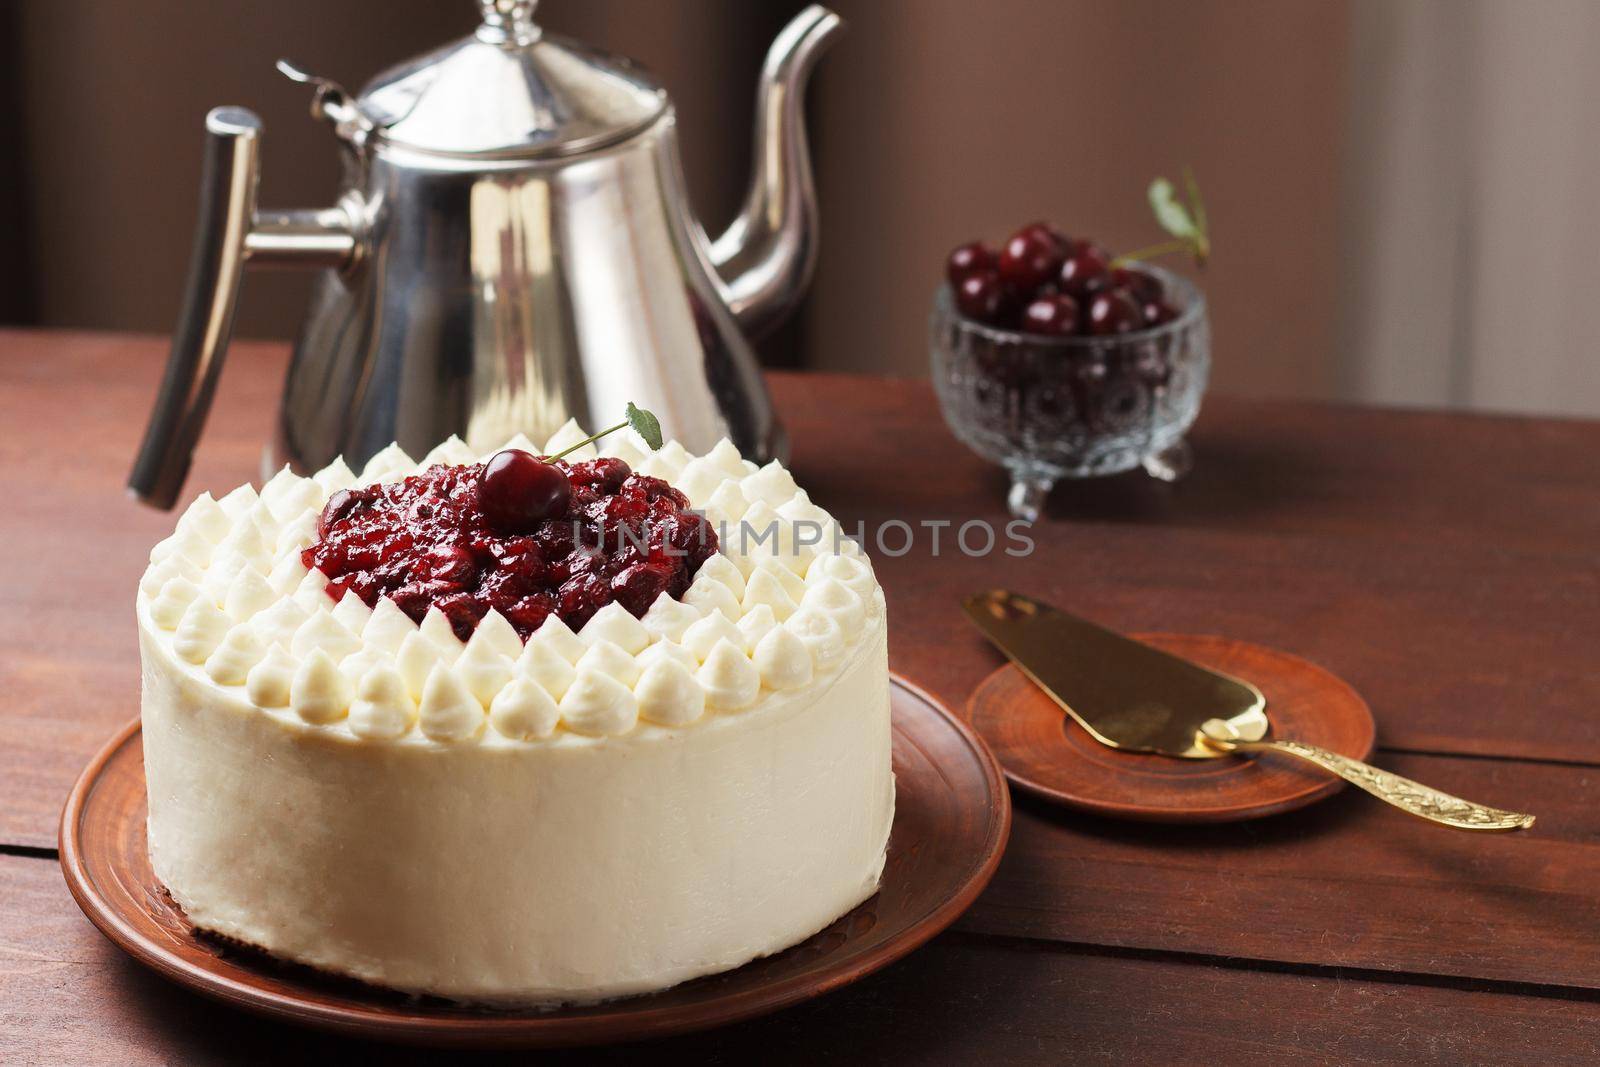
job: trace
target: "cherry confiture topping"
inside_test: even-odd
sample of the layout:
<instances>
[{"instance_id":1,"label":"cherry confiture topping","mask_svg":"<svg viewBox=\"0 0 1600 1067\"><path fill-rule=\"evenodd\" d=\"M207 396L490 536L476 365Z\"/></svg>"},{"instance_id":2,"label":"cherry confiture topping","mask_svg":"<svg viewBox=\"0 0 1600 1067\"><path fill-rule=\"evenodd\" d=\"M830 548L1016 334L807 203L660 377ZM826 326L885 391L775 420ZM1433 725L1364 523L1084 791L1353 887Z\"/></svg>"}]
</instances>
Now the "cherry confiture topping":
<instances>
[{"instance_id":1,"label":"cherry confiture topping","mask_svg":"<svg viewBox=\"0 0 1600 1067\"><path fill-rule=\"evenodd\" d=\"M553 614L577 629L605 605L616 602L638 618L662 592L681 598L701 564L718 550L717 536L703 516L689 509L688 498L661 479L635 473L624 461L610 456L576 463L510 448L482 464L438 465L401 480L340 491L324 507L317 541L302 552L302 563L328 576L327 594L336 601L351 592L373 607L384 595L417 623L435 606L464 641L490 609L500 612L525 639ZM660 428L653 416L629 404L627 420L607 432L631 425L650 448L660 447ZM603 435L574 444L569 452Z\"/></svg>"}]
</instances>

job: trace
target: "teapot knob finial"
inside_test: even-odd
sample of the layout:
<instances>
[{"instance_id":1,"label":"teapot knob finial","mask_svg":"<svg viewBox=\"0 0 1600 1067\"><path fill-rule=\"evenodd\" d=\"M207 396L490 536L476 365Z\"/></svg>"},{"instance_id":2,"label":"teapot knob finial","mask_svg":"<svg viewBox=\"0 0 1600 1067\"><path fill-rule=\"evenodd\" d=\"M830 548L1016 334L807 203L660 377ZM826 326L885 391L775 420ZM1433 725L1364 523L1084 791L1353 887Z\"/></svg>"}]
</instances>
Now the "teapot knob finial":
<instances>
[{"instance_id":1,"label":"teapot knob finial","mask_svg":"<svg viewBox=\"0 0 1600 1067\"><path fill-rule=\"evenodd\" d=\"M532 19L538 0L478 0L482 18L482 25L478 31L478 38L495 43L529 44L539 39L540 31Z\"/></svg>"}]
</instances>

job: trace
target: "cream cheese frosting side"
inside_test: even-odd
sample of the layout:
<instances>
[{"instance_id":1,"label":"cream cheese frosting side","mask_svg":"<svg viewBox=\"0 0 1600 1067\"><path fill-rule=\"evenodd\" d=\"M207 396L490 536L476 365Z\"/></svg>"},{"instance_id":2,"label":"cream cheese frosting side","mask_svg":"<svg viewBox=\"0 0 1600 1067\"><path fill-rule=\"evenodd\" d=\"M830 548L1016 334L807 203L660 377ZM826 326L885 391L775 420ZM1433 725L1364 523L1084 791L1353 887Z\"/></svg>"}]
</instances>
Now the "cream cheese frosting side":
<instances>
[{"instance_id":1,"label":"cream cheese frosting side","mask_svg":"<svg viewBox=\"0 0 1600 1067\"><path fill-rule=\"evenodd\" d=\"M156 872L196 924L259 946L282 957L396 988L482 1002L587 1001L650 991L784 949L824 927L877 890L893 813L885 605L868 561L850 542L829 540L835 525L779 467L755 468L725 442L699 457L673 444L652 454L626 438L606 451L674 484L734 535L699 572L682 602L663 597L640 619L608 607L575 632L553 618L524 645L507 621L491 613L464 644L436 612L417 626L389 601L330 600L324 578L298 564L327 496L358 481L396 479L433 463L477 460L460 441L446 442L418 463L391 447L356 474L339 461L310 479L281 472L260 488L198 498L154 552L138 592L151 859ZM746 522L767 537L738 539L734 522Z\"/></svg>"}]
</instances>

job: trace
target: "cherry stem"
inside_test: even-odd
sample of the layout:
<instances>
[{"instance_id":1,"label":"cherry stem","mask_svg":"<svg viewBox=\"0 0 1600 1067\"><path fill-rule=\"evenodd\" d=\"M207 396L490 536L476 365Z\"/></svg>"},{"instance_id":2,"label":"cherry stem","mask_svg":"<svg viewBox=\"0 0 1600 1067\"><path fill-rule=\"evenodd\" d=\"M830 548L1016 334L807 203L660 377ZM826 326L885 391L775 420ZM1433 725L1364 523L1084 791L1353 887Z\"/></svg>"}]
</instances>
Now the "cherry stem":
<instances>
[{"instance_id":1,"label":"cherry stem","mask_svg":"<svg viewBox=\"0 0 1600 1067\"><path fill-rule=\"evenodd\" d=\"M581 440L571 445L554 455L545 457L545 462L552 463L573 452L610 434L629 426L629 421L624 421Z\"/></svg>"},{"instance_id":2,"label":"cherry stem","mask_svg":"<svg viewBox=\"0 0 1600 1067\"><path fill-rule=\"evenodd\" d=\"M1178 239L1143 248L1115 257L1111 262L1111 267L1124 267L1136 261L1151 259L1180 252L1195 252L1195 243L1188 239Z\"/></svg>"}]
</instances>

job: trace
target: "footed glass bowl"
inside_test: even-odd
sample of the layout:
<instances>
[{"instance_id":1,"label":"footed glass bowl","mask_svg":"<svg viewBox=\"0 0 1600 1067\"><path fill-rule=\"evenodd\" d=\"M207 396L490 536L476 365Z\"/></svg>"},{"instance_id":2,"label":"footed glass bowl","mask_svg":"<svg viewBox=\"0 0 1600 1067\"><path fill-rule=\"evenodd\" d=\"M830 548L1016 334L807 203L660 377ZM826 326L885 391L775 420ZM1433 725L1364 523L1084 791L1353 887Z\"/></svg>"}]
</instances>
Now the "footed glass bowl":
<instances>
[{"instance_id":1,"label":"footed glass bowl","mask_svg":"<svg viewBox=\"0 0 1600 1067\"><path fill-rule=\"evenodd\" d=\"M1192 283L1169 271L1140 262L1137 267L1161 280L1168 301L1179 310L1177 318L1163 326L1113 337L1048 338L986 326L958 315L948 285L941 285L934 298L930 335L932 375L944 417L952 432L979 455L1006 468L1013 479L1007 503L1015 518L1036 521L1048 493L1057 481L1115 474L1141 467L1155 478L1173 482L1188 473L1192 460L1184 436L1196 418L1209 373L1210 337L1204 297Z\"/></svg>"}]
</instances>

